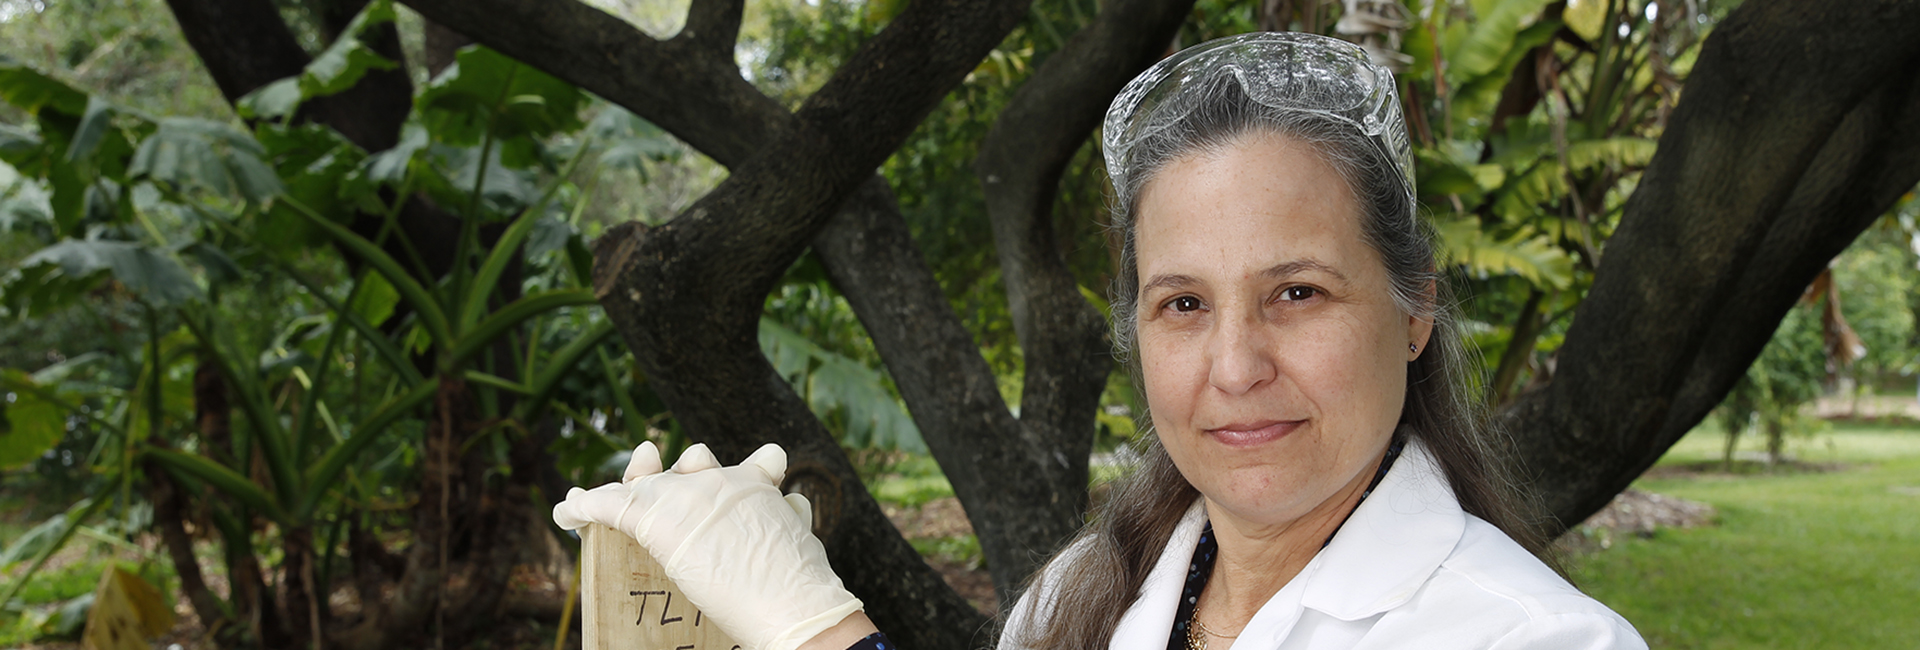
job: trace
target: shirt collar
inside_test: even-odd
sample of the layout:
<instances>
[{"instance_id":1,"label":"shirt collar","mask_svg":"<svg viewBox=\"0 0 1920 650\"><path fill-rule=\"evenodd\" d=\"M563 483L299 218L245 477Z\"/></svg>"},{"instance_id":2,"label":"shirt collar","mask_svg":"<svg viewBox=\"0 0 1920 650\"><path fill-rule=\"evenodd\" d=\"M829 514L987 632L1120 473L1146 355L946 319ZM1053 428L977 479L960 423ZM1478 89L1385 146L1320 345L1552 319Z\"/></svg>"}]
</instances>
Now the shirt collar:
<instances>
[{"instance_id":1,"label":"shirt collar","mask_svg":"<svg viewBox=\"0 0 1920 650\"><path fill-rule=\"evenodd\" d=\"M1423 443L1410 439L1402 455L1370 497L1366 499L1297 579L1306 579L1301 605L1343 620L1355 620L1375 615L1407 602L1449 556L1465 531L1466 519L1439 464Z\"/></svg>"},{"instance_id":2,"label":"shirt collar","mask_svg":"<svg viewBox=\"0 0 1920 650\"><path fill-rule=\"evenodd\" d=\"M1116 627L1110 645L1110 650L1165 650L1169 631L1173 625L1190 560L1207 521L1203 499L1196 498L1176 527L1158 561L1143 582L1136 602L1130 606Z\"/></svg>"}]
</instances>

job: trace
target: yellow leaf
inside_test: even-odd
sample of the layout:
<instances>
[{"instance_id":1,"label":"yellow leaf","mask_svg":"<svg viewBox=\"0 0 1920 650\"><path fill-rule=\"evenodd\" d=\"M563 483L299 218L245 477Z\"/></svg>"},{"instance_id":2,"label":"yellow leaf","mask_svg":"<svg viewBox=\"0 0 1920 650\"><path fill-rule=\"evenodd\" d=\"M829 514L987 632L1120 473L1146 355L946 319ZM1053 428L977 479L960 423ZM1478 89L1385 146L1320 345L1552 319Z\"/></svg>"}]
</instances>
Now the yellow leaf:
<instances>
[{"instance_id":1,"label":"yellow leaf","mask_svg":"<svg viewBox=\"0 0 1920 650\"><path fill-rule=\"evenodd\" d=\"M1598 40L1605 23L1608 0L1570 0L1562 14L1564 23L1581 37L1590 41Z\"/></svg>"},{"instance_id":2,"label":"yellow leaf","mask_svg":"<svg viewBox=\"0 0 1920 650\"><path fill-rule=\"evenodd\" d=\"M174 622L173 613L166 605L160 591L137 575L110 565L102 575L83 635L83 646L92 650L148 650L147 640L171 629Z\"/></svg>"}]
</instances>

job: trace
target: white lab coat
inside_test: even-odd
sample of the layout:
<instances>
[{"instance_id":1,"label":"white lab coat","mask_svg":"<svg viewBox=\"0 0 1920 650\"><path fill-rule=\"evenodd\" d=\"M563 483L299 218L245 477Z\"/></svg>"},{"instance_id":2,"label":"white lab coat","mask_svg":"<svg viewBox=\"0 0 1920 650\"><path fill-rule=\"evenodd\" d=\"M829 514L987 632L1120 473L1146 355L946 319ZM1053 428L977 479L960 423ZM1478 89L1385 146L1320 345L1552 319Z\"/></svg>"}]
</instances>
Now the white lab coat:
<instances>
[{"instance_id":1,"label":"white lab coat","mask_svg":"<svg viewBox=\"0 0 1920 650\"><path fill-rule=\"evenodd\" d=\"M1435 459L1414 441L1331 541L1307 566L1256 613L1233 644L1234 650L1381 649L1644 649L1647 645L1629 623L1602 604L1581 593L1494 526L1461 510ZM1207 518L1197 500L1178 527L1113 634L1110 650L1166 650L1191 557ZM1038 604L1047 598L1044 586L1023 597L1010 616L999 646L1004 650L1020 649L1019 633L1050 615Z\"/></svg>"}]
</instances>

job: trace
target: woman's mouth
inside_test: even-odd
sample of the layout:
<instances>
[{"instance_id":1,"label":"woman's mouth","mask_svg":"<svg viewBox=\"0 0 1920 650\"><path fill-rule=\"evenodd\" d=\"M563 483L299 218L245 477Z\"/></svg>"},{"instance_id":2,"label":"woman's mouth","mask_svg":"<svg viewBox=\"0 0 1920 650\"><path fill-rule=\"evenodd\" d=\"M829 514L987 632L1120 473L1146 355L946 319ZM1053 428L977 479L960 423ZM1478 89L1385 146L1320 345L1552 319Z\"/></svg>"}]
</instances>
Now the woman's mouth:
<instances>
[{"instance_id":1,"label":"woman's mouth","mask_svg":"<svg viewBox=\"0 0 1920 650\"><path fill-rule=\"evenodd\" d=\"M1264 420L1251 422L1229 424L1221 427L1203 430L1207 435L1227 446L1236 447L1247 447L1259 445L1285 437L1304 424L1305 420Z\"/></svg>"}]
</instances>

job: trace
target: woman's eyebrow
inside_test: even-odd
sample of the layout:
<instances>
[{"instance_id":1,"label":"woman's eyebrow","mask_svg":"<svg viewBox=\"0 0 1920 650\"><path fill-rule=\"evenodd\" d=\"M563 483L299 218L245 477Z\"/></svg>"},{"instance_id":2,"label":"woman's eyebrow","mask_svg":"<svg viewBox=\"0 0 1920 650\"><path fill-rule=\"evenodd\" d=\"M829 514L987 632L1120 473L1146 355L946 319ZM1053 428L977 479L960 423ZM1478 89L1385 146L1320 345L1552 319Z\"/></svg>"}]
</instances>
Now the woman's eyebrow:
<instances>
[{"instance_id":1,"label":"woman's eyebrow","mask_svg":"<svg viewBox=\"0 0 1920 650\"><path fill-rule=\"evenodd\" d=\"M1180 274L1160 274L1154 276L1141 286L1140 293L1144 294L1156 289L1162 288L1179 289L1189 288L1200 284L1199 280L1191 276Z\"/></svg>"},{"instance_id":2,"label":"woman's eyebrow","mask_svg":"<svg viewBox=\"0 0 1920 650\"><path fill-rule=\"evenodd\" d=\"M1272 279L1282 279L1310 271L1317 271L1331 276L1335 279L1343 283L1348 280L1343 274L1331 266L1312 258L1283 262L1261 271L1260 276Z\"/></svg>"}]
</instances>

